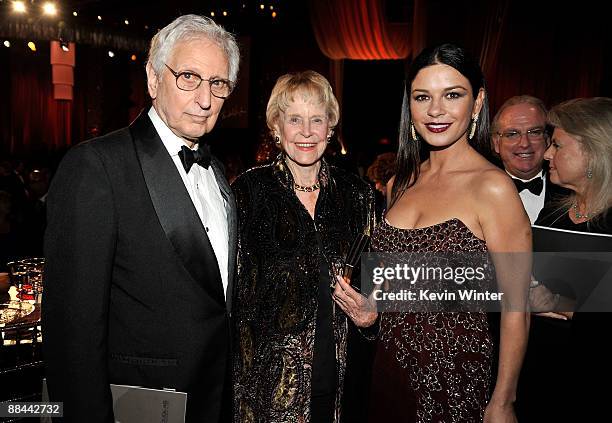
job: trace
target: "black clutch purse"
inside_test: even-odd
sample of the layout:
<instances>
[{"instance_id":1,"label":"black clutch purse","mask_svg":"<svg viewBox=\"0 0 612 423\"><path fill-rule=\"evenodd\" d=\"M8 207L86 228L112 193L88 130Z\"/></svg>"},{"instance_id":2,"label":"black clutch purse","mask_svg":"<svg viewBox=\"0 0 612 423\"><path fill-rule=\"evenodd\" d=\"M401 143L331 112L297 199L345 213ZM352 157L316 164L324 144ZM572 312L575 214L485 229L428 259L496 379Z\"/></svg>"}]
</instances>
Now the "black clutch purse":
<instances>
[{"instance_id":1,"label":"black clutch purse","mask_svg":"<svg viewBox=\"0 0 612 423\"><path fill-rule=\"evenodd\" d=\"M362 253L366 251L369 245L371 236L361 233L355 238L344 260L342 271L342 275L350 281L352 277L353 270L358 264L360 260ZM360 292L360 288L356 285L352 285L353 289Z\"/></svg>"}]
</instances>

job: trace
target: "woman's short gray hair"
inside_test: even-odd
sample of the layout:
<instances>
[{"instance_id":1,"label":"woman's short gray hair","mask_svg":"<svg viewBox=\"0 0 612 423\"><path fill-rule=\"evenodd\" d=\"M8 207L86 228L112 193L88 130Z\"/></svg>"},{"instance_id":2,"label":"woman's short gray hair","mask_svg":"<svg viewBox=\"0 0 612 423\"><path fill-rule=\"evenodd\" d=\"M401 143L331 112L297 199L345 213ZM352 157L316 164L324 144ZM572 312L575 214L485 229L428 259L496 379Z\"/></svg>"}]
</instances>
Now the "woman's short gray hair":
<instances>
[{"instance_id":1,"label":"woman's short gray hair","mask_svg":"<svg viewBox=\"0 0 612 423\"><path fill-rule=\"evenodd\" d=\"M223 50L227 58L229 66L229 79L235 84L238 72L240 56L238 45L234 36L208 17L192 14L187 14L179 17L158 32L151 41L147 65L150 64L157 75L161 73L168 58L178 42L189 40L205 38L214 42Z\"/></svg>"},{"instance_id":2,"label":"woman's short gray hair","mask_svg":"<svg viewBox=\"0 0 612 423\"><path fill-rule=\"evenodd\" d=\"M334 129L339 120L339 105L328 80L320 74L311 70L307 70L302 72L285 74L279 77L273 89L267 105L266 114L266 119L269 129L274 133L274 128L278 121L280 114L285 112L291 102L294 102L298 96L306 100L322 104L326 110L330 128Z\"/></svg>"}]
</instances>

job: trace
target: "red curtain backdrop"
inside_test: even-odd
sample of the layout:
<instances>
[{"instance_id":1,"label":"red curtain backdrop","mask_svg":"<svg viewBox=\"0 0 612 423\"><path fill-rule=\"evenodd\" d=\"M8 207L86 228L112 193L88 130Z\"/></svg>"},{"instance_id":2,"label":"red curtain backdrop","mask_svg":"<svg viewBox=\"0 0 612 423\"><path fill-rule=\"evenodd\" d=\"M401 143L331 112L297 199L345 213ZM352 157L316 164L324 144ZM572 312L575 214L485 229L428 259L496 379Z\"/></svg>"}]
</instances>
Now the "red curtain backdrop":
<instances>
[{"instance_id":1,"label":"red curtain backdrop","mask_svg":"<svg viewBox=\"0 0 612 423\"><path fill-rule=\"evenodd\" d=\"M405 59L410 53L410 46L406 35L408 31L408 24L388 24L385 19L381 0L312 0L311 5L311 19L316 40L322 52L332 60L345 59L370 60L395 59Z\"/></svg>"},{"instance_id":2,"label":"red curtain backdrop","mask_svg":"<svg viewBox=\"0 0 612 423\"><path fill-rule=\"evenodd\" d=\"M51 66L49 62L49 42L37 41L37 52L32 52L26 48L11 47L11 56L8 60L7 75L9 83L4 86L8 89L5 96L4 107L8 108L3 113L8 112L8 118L3 119L8 125L2 125L2 138L5 144L2 149L11 154L22 154L50 149L60 149L72 144L72 116L73 106L71 101L53 100L53 86L51 82Z\"/></svg>"},{"instance_id":3,"label":"red curtain backdrop","mask_svg":"<svg viewBox=\"0 0 612 423\"><path fill-rule=\"evenodd\" d=\"M23 157L64 150L73 145L86 139L112 131L128 124L149 103L146 89L143 59L133 62L125 52L113 59L109 58L105 50L85 45L78 47L74 77L74 95L72 101L55 100L49 50L49 41L37 41L37 52L31 52L23 42L12 42L11 48L0 48L0 68L8 71L0 71L0 89L4 96L5 101L0 102L0 155Z\"/></svg>"}]
</instances>

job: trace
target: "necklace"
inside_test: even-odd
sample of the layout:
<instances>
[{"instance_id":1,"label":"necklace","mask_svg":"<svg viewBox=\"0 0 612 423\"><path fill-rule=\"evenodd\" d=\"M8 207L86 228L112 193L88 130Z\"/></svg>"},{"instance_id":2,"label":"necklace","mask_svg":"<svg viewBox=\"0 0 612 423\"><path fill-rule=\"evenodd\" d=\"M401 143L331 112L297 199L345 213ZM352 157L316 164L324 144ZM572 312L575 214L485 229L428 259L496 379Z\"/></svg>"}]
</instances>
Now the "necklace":
<instances>
[{"instance_id":1,"label":"necklace","mask_svg":"<svg viewBox=\"0 0 612 423\"><path fill-rule=\"evenodd\" d=\"M293 184L295 190L303 192L313 192L319 189L321 184L317 181L316 183L310 186L303 186L296 183Z\"/></svg>"},{"instance_id":2,"label":"necklace","mask_svg":"<svg viewBox=\"0 0 612 423\"><path fill-rule=\"evenodd\" d=\"M574 214L576 219L589 219L595 215L595 213L588 213L582 214L578 211L578 207L576 203L575 202L572 206L573 211L574 209Z\"/></svg>"}]
</instances>

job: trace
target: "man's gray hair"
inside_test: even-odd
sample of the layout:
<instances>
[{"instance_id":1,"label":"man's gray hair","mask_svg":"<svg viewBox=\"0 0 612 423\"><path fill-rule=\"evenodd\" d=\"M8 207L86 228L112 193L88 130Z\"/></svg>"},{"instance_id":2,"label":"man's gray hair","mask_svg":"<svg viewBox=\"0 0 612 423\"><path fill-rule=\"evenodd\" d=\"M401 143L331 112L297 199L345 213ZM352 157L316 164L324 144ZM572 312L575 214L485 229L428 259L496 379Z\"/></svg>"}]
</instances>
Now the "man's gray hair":
<instances>
[{"instance_id":1,"label":"man's gray hair","mask_svg":"<svg viewBox=\"0 0 612 423\"><path fill-rule=\"evenodd\" d=\"M229 67L229 79L235 84L239 67L240 55L238 45L234 36L208 17L192 14L187 14L179 17L158 32L151 41L147 65L150 64L157 75L160 75L168 58L178 42L196 39L207 39L217 44L224 52L228 61Z\"/></svg>"},{"instance_id":2,"label":"man's gray hair","mask_svg":"<svg viewBox=\"0 0 612 423\"><path fill-rule=\"evenodd\" d=\"M500 107L493 119L491 127L491 131L494 135L499 129L499 122L501 115L503 111L511 106L522 104L527 104L532 105L538 108L542 115L544 121L547 115L548 111L543 101L536 97L529 95L519 95L510 98L505 101Z\"/></svg>"}]
</instances>

